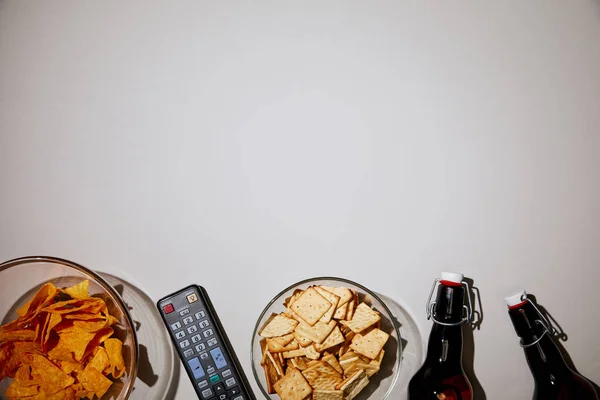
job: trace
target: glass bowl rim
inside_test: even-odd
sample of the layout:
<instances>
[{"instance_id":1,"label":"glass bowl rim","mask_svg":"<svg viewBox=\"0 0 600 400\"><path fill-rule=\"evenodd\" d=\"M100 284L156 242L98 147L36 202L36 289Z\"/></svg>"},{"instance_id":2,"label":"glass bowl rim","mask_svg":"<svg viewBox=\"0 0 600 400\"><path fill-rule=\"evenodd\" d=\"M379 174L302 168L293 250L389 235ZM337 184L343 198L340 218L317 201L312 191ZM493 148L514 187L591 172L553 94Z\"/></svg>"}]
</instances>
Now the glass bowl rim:
<instances>
[{"instance_id":1,"label":"glass bowl rim","mask_svg":"<svg viewBox=\"0 0 600 400\"><path fill-rule=\"evenodd\" d=\"M61 265L67 267L73 268L78 271L95 279L106 292L108 292L117 303L126 316L126 320L132 337L134 355L133 360L135 367L130 373L130 382L129 386L124 394L124 399L128 399L134 388L134 384L137 378L137 371L139 360L139 345L132 317L122 298L116 290L102 277L94 271L78 263L62 258L50 256L26 256L13 259L0 263L0 273L12 267L37 262L44 262Z\"/></svg>"},{"instance_id":2,"label":"glass bowl rim","mask_svg":"<svg viewBox=\"0 0 600 400\"><path fill-rule=\"evenodd\" d=\"M385 396L390 394L398 380L402 361L402 346L400 332L400 328L388 306L385 303L376 293L362 285L348 279L344 278L328 276L317 277L304 279L289 286L277 294L265 307L258 318L253 331L250 346L250 358L253 374L258 386L263 394L267 399L271 398L264 388L260 381L254 360L254 341L258 334L259 325L267 312L275 302L281 298L285 293L297 287L314 281L325 280L338 281L352 285L362 290L375 299L382 305L384 310L390 317L390 321L397 336L398 346L400 357L397 361L398 369L395 373L389 389Z\"/></svg>"}]
</instances>

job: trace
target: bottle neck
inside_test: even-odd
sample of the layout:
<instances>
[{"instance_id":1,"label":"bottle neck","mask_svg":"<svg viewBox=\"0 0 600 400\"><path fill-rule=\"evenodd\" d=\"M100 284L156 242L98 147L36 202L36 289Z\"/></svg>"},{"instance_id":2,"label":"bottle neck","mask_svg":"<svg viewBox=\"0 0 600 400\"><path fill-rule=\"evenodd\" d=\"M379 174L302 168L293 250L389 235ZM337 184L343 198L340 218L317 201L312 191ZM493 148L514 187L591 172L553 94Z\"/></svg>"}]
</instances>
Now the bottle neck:
<instances>
[{"instance_id":1,"label":"bottle neck","mask_svg":"<svg viewBox=\"0 0 600 400\"><path fill-rule=\"evenodd\" d=\"M524 346L537 342L537 344L523 348L532 373L535 379L544 379L548 374L559 375L572 373L564 359L550 332L548 332L543 322L541 317L531 303L525 302L520 305L509 310L509 314L516 332L521 339Z\"/></svg>"},{"instance_id":2,"label":"bottle neck","mask_svg":"<svg viewBox=\"0 0 600 400\"><path fill-rule=\"evenodd\" d=\"M462 353L463 345L462 324L458 324L462 321L463 315L463 309L465 290L463 286L459 284L454 285L442 282L438 287L434 306L432 310L432 318L434 321L429 338L427 354L427 363L455 365L462 368ZM454 325L442 325L444 324L456 324Z\"/></svg>"}]
</instances>

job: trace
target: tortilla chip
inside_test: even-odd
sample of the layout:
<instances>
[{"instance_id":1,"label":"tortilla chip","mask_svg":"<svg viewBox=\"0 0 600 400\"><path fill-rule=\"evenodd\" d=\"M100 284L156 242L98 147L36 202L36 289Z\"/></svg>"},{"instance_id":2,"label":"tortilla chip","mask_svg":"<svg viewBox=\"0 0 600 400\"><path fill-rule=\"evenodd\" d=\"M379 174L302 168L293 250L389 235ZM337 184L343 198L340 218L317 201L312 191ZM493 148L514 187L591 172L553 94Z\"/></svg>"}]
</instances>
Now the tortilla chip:
<instances>
[{"instance_id":1,"label":"tortilla chip","mask_svg":"<svg viewBox=\"0 0 600 400\"><path fill-rule=\"evenodd\" d=\"M86 299L90 297L88 293L89 280L85 280L71 287L61 290L70 296L74 299Z\"/></svg>"},{"instance_id":2,"label":"tortilla chip","mask_svg":"<svg viewBox=\"0 0 600 400\"><path fill-rule=\"evenodd\" d=\"M104 346L106 350L110 363L109 372L114 378L120 378L124 374L125 370L125 364L123 358L122 351L123 343L119 339L115 338L111 338L104 341Z\"/></svg>"},{"instance_id":3,"label":"tortilla chip","mask_svg":"<svg viewBox=\"0 0 600 400\"><path fill-rule=\"evenodd\" d=\"M82 373L78 374L78 379L81 383L86 391L94 393L99 399L106 393L112 384L112 382L108 379L99 371L92 367L88 365Z\"/></svg>"},{"instance_id":4,"label":"tortilla chip","mask_svg":"<svg viewBox=\"0 0 600 400\"><path fill-rule=\"evenodd\" d=\"M75 380L70 376L66 374L44 356L33 354L32 359L33 361L31 374L34 380L38 382L41 390L44 394L49 395L53 394L73 384Z\"/></svg>"}]
</instances>

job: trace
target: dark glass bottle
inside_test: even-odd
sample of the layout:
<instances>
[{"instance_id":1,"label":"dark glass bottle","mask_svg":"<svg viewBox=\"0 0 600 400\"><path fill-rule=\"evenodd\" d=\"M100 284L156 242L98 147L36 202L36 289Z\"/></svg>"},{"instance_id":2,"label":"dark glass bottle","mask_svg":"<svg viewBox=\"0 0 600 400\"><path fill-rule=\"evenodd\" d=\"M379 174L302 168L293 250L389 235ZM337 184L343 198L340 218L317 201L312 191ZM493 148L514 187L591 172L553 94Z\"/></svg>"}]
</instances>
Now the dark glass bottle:
<instances>
[{"instance_id":1,"label":"dark glass bottle","mask_svg":"<svg viewBox=\"0 0 600 400\"><path fill-rule=\"evenodd\" d=\"M569 368L552 336L552 329L549 323L538 311L534 304L527 298L525 292L506 298L509 308L509 314L517 334L521 339L521 345L524 349L527 361L534 378L535 384L533 400L599 400L593 386L582 376Z\"/></svg>"},{"instance_id":2,"label":"dark glass bottle","mask_svg":"<svg viewBox=\"0 0 600 400\"><path fill-rule=\"evenodd\" d=\"M473 396L472 388L462 366L463 335L462 331L464 322L468 320L464 318L464 301L467 294L462 282L463 276L459 274L443 273L437 289L435 302L428 306L428 314L434 322L429 338L426 360L423 365L410 381L408 389L408 400L472 400Z\"/></svg>"}]
</instances>

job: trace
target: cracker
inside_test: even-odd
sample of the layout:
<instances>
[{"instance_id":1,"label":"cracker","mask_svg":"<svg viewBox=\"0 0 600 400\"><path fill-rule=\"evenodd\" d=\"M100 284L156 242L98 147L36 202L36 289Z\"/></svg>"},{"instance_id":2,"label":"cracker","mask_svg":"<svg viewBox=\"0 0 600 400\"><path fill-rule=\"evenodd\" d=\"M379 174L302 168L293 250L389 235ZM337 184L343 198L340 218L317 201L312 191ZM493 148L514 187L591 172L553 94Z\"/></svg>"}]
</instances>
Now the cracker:
<instances>
[{"instance_id":1,"label":"cracker","mask_svg":"<svg viewBox=\"0 0 600 400\"><path fill-rule=\"evenodd\" d=\"M356 334L352 341L350 348L356 352L365 356L371 359L376 359L389 338L389 335L379 329L374 329L365 335Z\"/></svg>"},{"instance_id":2,"label":"cracker","mask_svg":"<svg viewBox=\"0 0 600 400\"><path fill-rule=\"evenodd\" d=\"M348 307L348 303L345 304L341 306L338 306L338 308L334 314L333 318L338 320L342 320L346 318Z\"/></svg>"},{"instance_id":3,"label":"cracker","mask_svg":"<svg viewBox=\"0 0 600 400\"><path fill-rule=\"evenodd\" d=\"M281 377L278 373L276 368L271 358L267 357L265 362L263 365L264 372L267 385L267 390L269 394L276 394L275 390L273 386Z\"/></svg>"},{"instance_id":4,"label":"cracker","mask_svg":"<svg viewBox=\"0 0 600 400\"><path fill-rule=\"evenodd\" d=\"M340 300L340 297L331 292L324 289L316 285L315 290L330 302L332 306L328 310L321 318L320 321L327 323L332 319L334 314L337 309L338 304Z\"/></svg>"},{"instance_id":5,"label":"cracker","mask_svg":"<svg viewBox=\"0 0 600 400\"><path fill-rule=\"evenodd\" d=\"M298 332L296 330L293 334L294 338L300 345L300 346L305 347L313 343L313 340L304 336Z\"/></svg>"},{"instance_id":6,"label":"cracker","mask_svg":"<svg viewBox=\"0 0 600 400\"><path fill-rule=\"evenodd\" d=\"M348 303L348 307L346 317L345 319L349 321L350 320L352 320L356 307L356 304L354 299L353 299Z\"/></svg>"},{"instance_id":7,"label":"cracker","mask_svg":"<svg viewBox=\"0 0 600 400\"><path fill-rule=\"evenodd\" d=\"M282 400L303 400L310 396L313 390L312 388L299 370L293 369L284 377L274 384L274 388L276 392Z\"/></svg>"},{"instance_id":8,"label":"cracker","mask_svg":"<svg viewBox=\"0 0 600 400\"><path fill-rule=\"evenodd\" d=\"M314 390L312 396L313 394L312 400L344 400L343 393L341 390Z\"/></svg>"},{"instance_id":9,"label":"cracker","mask_svg":"<svg viewBox=\"0 0 600 400\"><path fill-rule=\"evenodd\" d=\"M377 357L370 362L370 364L380 366L382 362L385 352L386 351L382 350L381 351Z\"/></svg>"},{"instance_id":10,"label":"cracker","mask_svg":"<svg viewBox=\"0 0 600 400\"><path fill-rule=\"evenodd\" d=\"M305 349L303 348L298 348L300 349L289 351L287 351L279 354L282 354L285 359L289 358L302 357L306 355Z\"/></svg>"},{"instance_id":11,"label":"cracker","mask_svg":"<svg viewBox=\"0 0 600 400\"><path fill-rule=\"evenodd\" d=\"M316 344L315 347L316 350L321 352L343 343L345 339L340 330L338 326L335 327L328 337L325 340L322 344Z\"/></svg>"},{"instance_id":12,"label":"cracker","mask_svg":"<svg viewBox=\"0 0 600 400\"><path fill-rule=\"evenodd\" d=\"M322 359L322 361L324 361L331 365L337 371L341 374L345 373L334 354L326 354Z\"/></svg>"},{"instance_id":13,"label":"cracker","mask_svg":"<svg viewBox=\"0 0 600 400\"><path fill-rule=\"evenodd\" d=\"M327 312L331 306L330 302L312 287L302 293L290 306L291 310L300 316L305 322L311 326L315 325L320 319Z\"/></svg>"},{"instance_id":14,"label":"cracker","mask_svg":"<svg viewBox=\"0 0 600 400\"><path fill-rule=\"evenodd\" d=\"M321 355L320 352L315 349L314 344L304 348L305 352L307 358L314 360L318 360L319 359Z\"/></svg>"},{"instance_id":15,"label":"cracker","mask_svg":"<svg viewBox=\"0 0 600 400\"><path fill-rule=\"evenodd\" d=\"M293 332L297 325L298 325L298 321L287 317L283 314L279 314L274 317L267 324L259 334L261 336L267 338L277 337L286 335Z\"/></svg>"},{"instance_id":16,"label":"cracker","mask_svg":"<svg viewBox=\"0 0 600 400\"><path fill-rule=\"evenodd\" d=\"M278 375L281 377L284 375L283 366L278 356L273 354L267 350L267 356L269 360L274 367Z\"/></svg>"},{"instance_id":17,"label":"cracker","mask_svg":"<svg viewBox=\"0 0 600 400\"><path fill-rule=\"evenodd\" d=\"M321 344L330 334L337 325L336 321L333 320L328 323L318 322L313 326L311 326L303 322L300 323L296 326L295 331L302 336L308 338L318 344Z\"/></svg>"},{"instance_id":18,"label":"cracker","mask_svg":"<svg viewBox=\"0 0 600 400\"><path fill-rule=\"evenodd\" d=\"M304 357L296 357L289 359L292 363L294 367L302 371L308 368L309 367L307 364L307 359Z\"/></svg>"},{"instance_id":19,"label":"cracker","mask_svg":"<svg viewBox=\"0 0 600 400\"><path fill-rule=\"evenodd\" d=\"M348 321L344 321L343 324L350 328L354 333L361 333L366 329L372 326L381 320L381 318L379 314L364 303L362 303L357 307L352 319L353 320Z\"/></svg>"},{"instance_id":20,"label":"cracker","mask_svg":"<svg viewBox=\"0 0 600 400\"><path fill-rule=\"evenodd\" d=\"M281 338L268 338L267 341L267 346L269 351L273 353L278 353L295 350L299 349L299 345L297 341L293 340L286 345L282 345L281 341L277 340ZM289 335L292 336L292 340L294 335Z\"/></svg>"},{"instance_id":21,"label":"cracker","mask_svg":"<svg viewBox=\"0 0 600 400\"><path fill-rule=\"evenodd\" d=\"M338 307L343 305L349 302L354 296L351 290L347 288L343 287L335 287L321 286L322 288L335 294L340 297L340 301L339 302Z\"/></svg>"},{"instance_id":22,"label":"cracker","mask_svg":"<svg viewBox=\"0 0 600 400\"><path fill-rule=\"evenodd\" d=\"M357 372L337 386L336 385L336 389L342 390L345 400L351 400L357 396L369 383L368 375L362 370L357 371Z\"/></svg>"},{"instance_id":23,"label":"cracker","mask_svg":"<svg viewBox=\"0 0 600 400\"><path fill-rule=\"evenodd\" d=\"M366 374L370 377L379 372L380 368L378 365L373 365L366 362L359 358L359 359L355 361L351 364L343 371L346 376L351 376L359 370L364 370Z\"/></svg>"},{"instance_id":24,"label":"cracker","mask_svg":"<svg viewBox=\"0 0 600 400\"><path fill-rule=\"evenodd\" d=\"M302 373L309 383L314 389L327 390L334 390L336 385L343 381L342 375L329 364L320 360L319 362L305 370Z\"/></svg>"}]
</instances>

